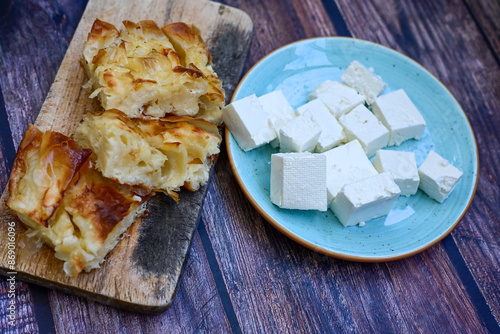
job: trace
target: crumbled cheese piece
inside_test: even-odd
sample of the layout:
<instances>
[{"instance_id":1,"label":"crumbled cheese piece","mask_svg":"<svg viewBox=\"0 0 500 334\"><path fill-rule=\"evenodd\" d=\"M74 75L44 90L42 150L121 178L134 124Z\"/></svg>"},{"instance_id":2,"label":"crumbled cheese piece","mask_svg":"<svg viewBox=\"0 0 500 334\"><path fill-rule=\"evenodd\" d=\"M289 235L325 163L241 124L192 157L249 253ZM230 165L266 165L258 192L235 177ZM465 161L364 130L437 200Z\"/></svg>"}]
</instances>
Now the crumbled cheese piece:
<instances>
[{"instance_id":1,"label":"crumbled cheese piece","mask_svg":"<svg viewBox=\"0 0 500 334\"><path fill-rule=\"evenodd\" d=\"M385 126L363 105L359 105L350 112L340 117L339 120L346 132L348 140L358 139L368 156L371 157L379 149L387 146L389 138L389 132Z\"/></svg>"},{"instance_id":2,"label":"crumbled cheese piece","mask_svg":"<svg viewBox=\"0 0 500 334\"><path fill-rule=\"evenodd\" d=\"M389 173L382 173L347 185L343 188L332 203L330 207L341 223L345 226L350 226L389 214L394 202L399 198L400 190Z\"/></svg>"},{"instance_id":3,"label":"crumbled cheese piece","mask_svg":"<svg viewBox=\"0 0 500 334\"><path fill-rule=\"evenodd\" d=\"M279 135L279 131L282 127L296 116L296 114L294 110L291 106L286 98L281 91L274 91L258 98L264 110L269 116L269 123L271 127L275 132L277 137Z\"/></svg>"},{"instance_id":4,"label":"crumbled cheese piece","mask_svg":"<svg viewBox=\"0 0 500 334\"><path fill-rule=\"evenodd\" d=\"M375 100L375 98L381 94L388 85L381 79L381 77L375 74L364 66L364 65L355 60L350 64L342 75L341 79L350 86L355 89L361 94L365 95L368 104L372 104Z\"/></svg>"},{"instance_id":5,"label":"crumbled cheese piece","mask_svg":"<svg viewBox=\"0 0 500 334\"><path fill-rule=\"evenodd\" d=\"M401 191L401 195L408 196L415 194L417 192L420 180L418 173L415 155L413 152L409 152L386 150L380 150L376 152L373 164L379 173L390 172L395 182L399 187Z\"/></svg>"},{"instance_id":6,"label":"crumbled cheese piece","mask_svg":"<svg viewBox=\"0 0 500 334\"><path fill-rule=\"evenodd\" d=\"M378 174L377 170L371 164L358 140L354 140L344 145L340 146L321 154L326 155L327 161L327 193L328 205L335 198L342 188L347 184L353 183L362 179L370 177Z\"/></svg>"},{"instance_id":7,"label":"crumbled cheese piece","mask_svg":"<svg viewBox=\"0 0 500 334\"><path fill-rule=\"evenodd\" d=\"M321 134L315 149L316 152L324 152L346 141L346 136L344 130L335 117L330 112L326 106L318 99L316 99L305 104L297 109L297 113L300 115L310 115L317 123L321 129Z\"/></svg>"},{"instance_id":8,"label":"crumbled cheese piece","mask_svg":"<svg viewBox=\"0 0 500 334\"><path fill-rule=\"evenodd\" d=\"M350 111L357 106L363 103L365 99L364 95L359 94L356 90L340 82L327 80L318 86L309 96L309 100L319 99L327 106L330 111L337 119L342 115Z\"/></svg>"},{"instance_id":9,"label":"crumbled cheese piece","mask_svg":"<svg viewBox=\"0 0 500 334\"><path fill-rule=\"evenodd\" d=\"M247 151L268 143L276 138L276 134L269 124L269 116L265 111L255 94L233 102L223 109L223 121L231 132L241 149Z\"/></svg>"},{"instance_id":10,"label":"crumbled cheese piece","mask_svg":"<svg viewBox=\"0 0 500 334\"><path fill-rule=\"evenodd\" d=\"M280 153L271 155L271 201L279 207L289 209L314 210L326 211L328 209L327 205L326 186L326 157L321 154L307 153Z\"/></svg>"},{"instance_id":11,"label":"crumbled cheese piece","mask_svg":"<svg viewBox=\"0 0 500 334\"><path fill-rule=\"evenodd\" d=\"M420 178L420 183L419 188L427 194L431 198L441 203L448 197L457 182L459 181L463 174L464 173L449 163L449 161L443 158L434 151L431 151L423 163L418 169L418 171Z\"/></svg>"},{"instance_id":12,"label":"crumbled cheese piece","mask_svg":"<svg viewBox=\"0 0 500 334\"><path fill-rule=\"evenodd\" d=\"M414 138L419 140L426 126L426 122L418 110L403 89L398 90L378 97L372 107L374 113L390 131L390 137L388 145L399 145L405 140Z\"/></svg>"},{"instance_id":13,"label":"crumbled cheese piece","mask_svg":"<svg viewBox=\"0 0 500 334\"><path fill-rule=\"evenodd\" d=\"M305 152L307 151L312 152L316 146L321 133L321 128L311 116L303 115L299 115L281 128L279 137L281 152Z\"/></svg>"}]
</instances>

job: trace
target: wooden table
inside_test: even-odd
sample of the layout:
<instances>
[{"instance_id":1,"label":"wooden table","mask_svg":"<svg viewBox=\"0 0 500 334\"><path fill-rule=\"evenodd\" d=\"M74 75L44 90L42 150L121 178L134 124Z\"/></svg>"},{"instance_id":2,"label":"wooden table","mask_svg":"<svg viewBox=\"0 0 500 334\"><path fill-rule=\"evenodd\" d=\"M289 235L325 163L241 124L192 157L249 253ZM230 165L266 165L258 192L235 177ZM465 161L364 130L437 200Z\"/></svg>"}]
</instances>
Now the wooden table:
<instances>
[{"instance_id":1,"label":"wooden table","mask_svg":"<svg viewBox=\"0 0 500 334\"><path fill-rule=\"evenodd\" d=\"M446 85L462 105L475 131L480 157L479 183L473 203L454 231L440 243L413 257L388 263L355 263L327 257L303 247L281 234L261 217L245 197L237 184L224 150L219 160L177 296L172 307L161 315L141 315L123 311L23 282L16 282L16 327L7 324L8 281L0 277L0 332L4 333L205 332L312 332L479 333L500 333L500 78L500 2L494 0L400 1L325 0L261 1L228 0L223 2L248 12L254 23L254 35L245 71L273 49L297 40L317 36L351 36L377 42L400 51L421 63ZM16 151L25 130L35 120L86 4L86 0L14 0L1 2L0 10L0 187L5 188Z\"/></svg>"}]
</instances>

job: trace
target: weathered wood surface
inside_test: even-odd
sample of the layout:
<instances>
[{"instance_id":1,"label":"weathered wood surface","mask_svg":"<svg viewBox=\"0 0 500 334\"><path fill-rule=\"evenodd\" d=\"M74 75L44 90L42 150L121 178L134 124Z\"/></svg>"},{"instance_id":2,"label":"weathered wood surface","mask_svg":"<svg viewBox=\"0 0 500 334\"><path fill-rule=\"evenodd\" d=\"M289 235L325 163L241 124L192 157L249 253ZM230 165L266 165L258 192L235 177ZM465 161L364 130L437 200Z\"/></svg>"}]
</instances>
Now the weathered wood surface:
<instances>
[{"instance_id":1,"label":"weathered wood surface","mask_svg":"<svg viewBox=\"0 0 500 334\"><path fill-rule=\"evenodd\" d=\"M38 328L37 320L36 320L34 312L34 304L30 294L28 283L20 282L16 282L16 296L15 300L16 302L15 319L10 318L9 301L9 284L3 277L0 283L0 329L2 333L16 332L27 333L35 332ZM14 319L15 326L14 327L8 323Z\"/></svg>"},{"instance_id":2,"label":"weathered wood surface","mask_svg":"<svg viewBox=\"0 0 500 334\"><path fill-rule=\"evenodd\" d=\"M52 251L45 247L30 257L20 257L20 250L16 260L17 278L93 299L102 303L139 312L163 312L170 306L174 298L196 226L201 213L200 209L208 186L204 186L196 192L181 191L179 205L164 195L156 195L149 201L148 208L151 214L127 230L130 237L123 239L107 257L100 269L73 277L67 277L62 269L63 262L55 259ZM252 23L246 14L239 10L204 0L193 0L189 3L175 0L157 0L145 1L138 9L135 2L97 1L90 0L85 10L57 74L35 123L42 130L52 129L69 135L73 133L83 114L97 108L95 101L89 99L87 90L81 87L88 80L79 62L85 41L95 18L110 22L118 26L124 18L134 21L149 18L161 25L171 22L181 21L191 24L196 23L213 54L216 65L224 69L219 75L223 81L232 87L227 87L229 95L241 73L252 31ZM7 224L14 220L5 206L6 192L0 203L0 219L4 222L0 226L0 248L7 249ZM0 253L0 269L4 274L8 272L8 253ZM21 236L25 228L18 223L16 235ZM202 22L196 19L198 14L206 18ZM189 9L193 6L197 8L196 13Z\"/></svg>"},{"instance_id":3,"label":"weathered wood surface","mask_svg":"<svg viewBox=\"0 0 500 334\"><path fill-rule=\"evenodd\" d=\"M479 30L484 34L486 41L490 44L496 56L498 62L500 59L500 20L498 19L500 16L500 2L492 0L464 0L471 14L479 27Z\"/></svg>"},{"instance_id":4,"label":"weathered wood surface","mask_svg":"<svg viewBox=\"0 0 500 334\"><path fill-rule=\"evenodd\" d=\"M76 297L50 291L49 298L57 332L226 332L231 331L262 332L485 333L499 333L499 242L500 192L499 180L500 150L498 127L500 121L499 102L498 60L487 46L495 36L487 32L486 24L498 26L500 17L490 12L496 1L483 0L480 6L469 0L429 1L318 1L251 1L227 0L226 4L244 9L253 19L255 26L249 57L245 66L247 70L264 55L278 47L301 38L324 35L347 34L381 43L399 50L422 63L452 91L464 108L476 133L480 155L480 177L477 194L469 211L449 237L421 254L396 262L373 264L352 263L333 259L311 251L289 240L264 221L252 207L239 189L223 151L204 205L200 235L208 233L201 246L196 234L184 277L173 305L165 314L154 316L138 315L93 303ZM26 298L27 311L19 317L26 328L47 328L47 319L34 318L35 303L27 287L22 298ZM0 72L0 81L7 77L10 72ZM6 327L0 318L0 332ZM25 328L11 332L29 332Z\"/></svg>"}]
</instances>

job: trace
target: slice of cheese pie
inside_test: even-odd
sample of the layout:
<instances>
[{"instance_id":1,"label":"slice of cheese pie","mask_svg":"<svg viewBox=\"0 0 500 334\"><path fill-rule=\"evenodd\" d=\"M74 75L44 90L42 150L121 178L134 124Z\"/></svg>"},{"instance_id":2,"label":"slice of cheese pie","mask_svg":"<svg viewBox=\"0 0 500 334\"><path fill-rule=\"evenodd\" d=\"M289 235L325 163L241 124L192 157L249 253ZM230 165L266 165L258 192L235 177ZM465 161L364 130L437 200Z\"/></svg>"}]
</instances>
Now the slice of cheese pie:
<instances>
[{"instance_id":1,"label":"slice of cheese pie","mask_svg":"<svg viewBox=\"0 0 500 334\"><path fill-rule=\"evenodd\" d=\"M91 154L90 150L80 148L75 141L62 134L50 131L43 133L32 124L26 132L18 149L11 173L9 183L10 196L7 203L10 208L15 211L17 216L30 228L37 228L39 224L48 228L48 221L53 215L62 200L64 194L74 180L78 180L81 168L86 162Z\"/></svg>"},{"instance_id":2,"label":"slice of cheese pie","mask_svg":"<svg viewBox=\"0 0 500 334\"><path fill-rule=\"evenodd\" d=\"M144 214L146 201L150 193L141 189L119 184L106 178L91 166L90 150L78 147L76 141L62 134L50 131L43 133L34 126L30 126L20 145L9 180L9 196L7 204L13 214L33 232L40 239L55 250L55 256L64 261L64 270L67 275L75 276L83 270L88 271L98 267L108 253L118 242L121 234L140 216Z\"/></svg>"},{"instance_id":3,"label":"slice of cheese pie","mask_svg":"<svg viewBox=\"0 0 500 334\"><path fill-rule=\"evenodd\" d=\"M224 105L225 96L221 81L213 70L211 56L196 27L180 23L172 23L160 29L153 21L141 21L137 23L123 20L125 30L119 31L114 25L96 19L90 32L83 53L82 62L89 78L87 86L93 89L91 97L98 97L104 109L117 109L132 117L149 116L162 117L168 114L195 116L219 124L222 119L221 109Z\"/></svg>"},{"instance_id":4,"label":"slice of cheese pie","mask_svg":"<svg viewBox=\"0 0 500 334\"><path fill-rule=\"evenodd\" d=\"M183 186L191 191L196 190L208 181L210 170L219 152L219 146L221 139L217 126L204 120L183 116L172 116L159 119L135 118L129 118L123 113L117 110L108 110L98 114L87 114L75 133L75 137L81 147L93 149L96 168L106 176L123 184L138 185L157 191L162 191L177 199L177 191Z\"/></svg>"},{"instance_id":5,"label":"slice of cheese pie","mask_svg":"<svg viewBox=\"0 0 500 334\"><path fill-rule=\"evenodd\" d=\"M90 167L80 178L76 184L67 191L60 206L53 217L49 222L49 228L42 232L43 238L54 248L56 257L64 261L64 271L69 275L74 276L83 270L89 271L100 266L106 256L116 245L119 241L121 236L137 219L145 214L146 202L150 195L142 190L119 184L102 176L102 174Z\"/></svg>"}]
</instances>

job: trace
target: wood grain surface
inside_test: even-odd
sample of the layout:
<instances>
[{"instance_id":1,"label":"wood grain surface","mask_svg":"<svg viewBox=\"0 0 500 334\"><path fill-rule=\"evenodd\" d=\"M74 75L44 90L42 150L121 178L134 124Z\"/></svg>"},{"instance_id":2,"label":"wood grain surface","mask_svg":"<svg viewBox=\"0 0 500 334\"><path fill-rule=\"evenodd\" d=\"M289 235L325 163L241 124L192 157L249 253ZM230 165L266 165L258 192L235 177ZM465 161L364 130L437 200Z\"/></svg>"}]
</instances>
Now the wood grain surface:
<instances>
[{"instance_id":1,"label":"wood grain surface","mask_svg":"<svg viewBox=\"0 0 500 334\"><path fill-rule=\"evenodd\" d=\"M500 13L500 1L480 0L476 1L466 0L465 3L478 27L479 32L483 34L485 38L485 42L490 46L496 56L497 63L500 60L500 20L498 20Z\"/></svg>"},{"instance_id":2,"label":"wood grain surface","mask_svg":"<svg viewBox=\"0 0 500 334\"><path fill-rule=\"evenodd\" d=\"M127 231L128 237L124 238L109 254L99 269L73 277L67 277L62 268L63 262L55 258L52 250L45 246L32 256L22 256L22 250L17 251L16 268L17 278L92 299L105 304L140 312L163 312L170 306L177 290L180 278L201 212L201 206L208 187L203 185L197 192L181 191L179 204L162 194L157 194L148 203L149 216L134 224ZM158 0L144 1L139 9L135 2L111 1L89 2L35 123L42 130L55 130L71 136L85 113L100 109L97 102L89 99L89 92L81 87L88 80L80 64L82 49L91 26L96 18L118 25L124 18L135 21L148 18L153 20L161 26L169 22L181 21L198 26L209 48L213 51L214 62L223 70L219 74L224 83L229 83L228 92L230 94L241 73L252 31L252 23L246 14L238 10L203 0L192 1L191 5L197 6L197 14L207 18L200 23L184 1ZM4 202L7 197L7 190L0 201L0 235L0 249L7 249L7 223L14 221ZM0 272L7 276L9 271L7 251L0 254ZM16 236L22 236L26 228L18 223L16 227Z\"/></svg>"},{"instance_id":3,"label":"wood grain surface","mask_svg":"<svg viewBox=\"0 0 500 334\"><path fill-rule=\"evenodd\" d=\"M0 332L13 333L166 333L218 332L282 333L500 333L500 286L500 224L500 177L499 88L498 28L500 19L497 0L400 1L286 0L225 0L224 4L245 10L254 23L254 35L245 67L246 71L263 56L281 46L299 39L316 36L341 35L367 39L397 49L421 63L442 81L456 97L468 115L476 135L480 156L479 183L475 198L468 212L451 235L438 244L415 256L395 262L367 264L337 260L311 251L287 239L260 217L240 191L224 152L220 156L203 208L202 215L176 299L169 310L159 315L142 315L124 311L51 290L44 294L34 286L18 282L16 300L21 307L16 314L16 328L9 327L6 322L6 281L0 277ZM0 137L5 168L10 169L8 157L14 134L24 132L30 119L35 119L52 80L48 73L55 73L57 66L50 68L32 64L54 64L50 57L63 59L57 48L29 50L31 58L16 62L22 52L5 52L21 40L23 44L42 43L32 39L71 35L71 17L79 17L69 0L41 0L27 7L22 16L9 12L6 17L29 27L17 28L14 22L4 25L0 20L0 66L7 62L13 67L1 67L0 87L7 102L0 104ZM42 33L33 38L33 17L45 17L46 21L37 26ZM68 20L55 20L66 12ZM44 77L50 81L46 84L35 79ZM13 135L5 135L4 123ZM0 183L4 174L0 163ZM8 124L1 120L7 114ZM14 7L22 2L14 0Z\"/></svg>"}]
</instances>

